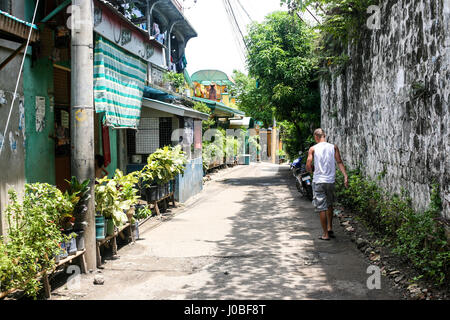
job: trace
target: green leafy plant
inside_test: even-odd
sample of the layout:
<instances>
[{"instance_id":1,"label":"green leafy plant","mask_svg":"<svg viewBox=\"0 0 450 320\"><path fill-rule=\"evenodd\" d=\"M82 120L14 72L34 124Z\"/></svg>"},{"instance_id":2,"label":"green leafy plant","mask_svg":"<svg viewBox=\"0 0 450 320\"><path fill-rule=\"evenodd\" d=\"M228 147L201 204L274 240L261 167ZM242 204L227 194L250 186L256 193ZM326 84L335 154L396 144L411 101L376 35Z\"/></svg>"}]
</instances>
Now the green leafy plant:
<instances>
[{"instance_id":1,"label":"green leafy plant","mask_svg":"<svg viewBox=\"0 0 450 320\"><path fill-rule=\"evenodd\" d=\"M429 209L423 212L418 212L412 209L411 199L406 191L402 190L401 194L390 195L377 186L375 182L365 178L357 171L349 171L349 189L344 188L342 174L337 171L336 182L336 193L341 204L348 208L353 209L364 222L393 246L394 253L408 258L414 267L425 277L434 281L438 284L449 283L449 271L450 251L443 226L436 221L442 209L442 202L439 196L439 186L433 183Z\"/></svg>"},{"instance_id":2,"label":"green leafy plant","mask_svg":"<svg viewBox=\"0 0 450 320\"><path fill-rule=\"evenodd\" d=\"M182 73L170 72L166 72L163 77L165 81L168 81L177 91L178 92L182 91L185 86L186 81L185 80L184 76Z\"/></svg>"},{"instance_id":3,"label":"green leafy plant","mask_svg":"<svg viewBox=\"0 0 450 320\"><path fill-rule=\"evenodd\" d=\"M160 185L165 184L174 179L179 174L183 174L185 170L185 166L187 162L185 155L180 146L174 147L167 146L157 150L147 158L147 164L142 171L142 175L148 186L152 184L156 184Z\"/></svg>"},{"instance_id":4,"label":"green leafy plant","mask_svg":"<svg viewBox=\"0 0 450 320\"><path fill-rule=\"evenodd\" d=\"M134 219L141 220L145 219L153 214L150 208L146 206L142 206L142 207L137 208L134 216L136 218Z\"/></svg>"},{"instance_id":5,"label":"green leafy plant","mask_svg":"<svg viewBox=\"0 0 450 320\"><path fill-rule=\"evenodd\" d=\"M32 297L36 297L41 287L37 277L38 273L52 268L56 265L54 257L60 253L60 243L67 238L61 234L59 220L67 214L73 212L74 204L65 197L56 187L42 183L34 184L26 184L22 201L19 201L16 190L9 190L10 203L6 209L8 228L7 237L0 237L0 277L2 290L16 289L23 290Z\"/></svg>"},{"instance_id":6,"label":"green leafy plant","mask_svg":"<svg viewBox=\"0 0 450 320\"><path fill-rule=\"evenodd\" d=\"M121 202L126 202L130 207L136 204L140 198L137 194L140 191L136 187L139 181L140 173L138 172L133 172L125 176L121 170L117 169L114 176L111 180L114 180L119 191L120 199Z\"/></svg>"},{"instance_id":7,"label":"green leafy plant","mask_svg":"<svg viewBox=\"0 0 450 320\"><path fill-rule=\"evenodd\" d=\"M72 224L78 224L79 229L84 229L81 222L88 209L88 202L91 197L89 184L90 180L88 179L82 182L78 181L78 179L73 176L70 181L66 180L68 182L69 186L68 190L66 191L65 196L74 206L73 210L72 215L66 216L63 222L63 228L67 229Z\"/></svg>"},{"instance_id":8,"label":"green leafy plant","mask_svg":"<svg viewBox=\"0 0 450 320\"><path fill-rule=\"evenodd\" d=\"M127 223L128 221L127 215L124 212L124 210L129 210L131 205L130 201L124 200L121 194L119 186L116 180L105 177L101 179L97 179L98 184L95 185L95 206L97 214L104 216L107 219L113 219L114 225L118 227Z\"/></svg>"},{"instance_id":9,"label":"green leafy plant","mask_svg":"<svg viewBox=\"0 0 450 320\"><path fill-rule=\"evenodd\" d=\"M277 155L280 157L284 157L286 156L286 152L282 149L278 149L280 150L277 150Z\"/></svg>"},{"instance_id":10,"label":"green leafy plant","mask_svg":"<svg viewBox=\"0 0 450 320\"><path fill-rule=\"evenodd\" d=\"M210 115L210 118L207 120L202 121L202 129L203 133L207 130L215 126L216 124L216 122L212 116L212 112L210 108L204 103L200 102L195 102L194 105L193 109L200 112L205 113Z\"/></svg>"}]
</instances>

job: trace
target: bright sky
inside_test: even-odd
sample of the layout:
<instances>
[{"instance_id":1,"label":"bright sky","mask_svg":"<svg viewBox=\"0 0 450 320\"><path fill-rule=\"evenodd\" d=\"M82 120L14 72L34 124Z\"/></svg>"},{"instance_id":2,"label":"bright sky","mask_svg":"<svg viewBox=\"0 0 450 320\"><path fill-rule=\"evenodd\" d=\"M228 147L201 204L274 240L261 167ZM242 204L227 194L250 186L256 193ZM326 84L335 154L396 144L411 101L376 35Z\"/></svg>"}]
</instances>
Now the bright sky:
<instances>
[{"instance_id":1,"label":"bright sky","mask_svg":"<svg viewBox=\"0 0 450 320\"><path fill-rule=\"evenodd\" d=\"M238 45L233 34L233 30L228 19L224 5L222 0L197 0L197 2L190 10L185 10L184 14L194 28L198 32L198 37L189 40L186 50L186 56L188 64L187 69L190 75L199 70L206 69L217 69L226 72L230 77L234 68L246 72L245 62ZM287 10L280 6L280 0L240 0L240 2L253 20L262 22L267 14L279 10ZM239 22L246 23L250 21L236 0L230 0L236 15ZM194 0L187 0L185 6L188 7Z\"/></svg>"}]
</instances>

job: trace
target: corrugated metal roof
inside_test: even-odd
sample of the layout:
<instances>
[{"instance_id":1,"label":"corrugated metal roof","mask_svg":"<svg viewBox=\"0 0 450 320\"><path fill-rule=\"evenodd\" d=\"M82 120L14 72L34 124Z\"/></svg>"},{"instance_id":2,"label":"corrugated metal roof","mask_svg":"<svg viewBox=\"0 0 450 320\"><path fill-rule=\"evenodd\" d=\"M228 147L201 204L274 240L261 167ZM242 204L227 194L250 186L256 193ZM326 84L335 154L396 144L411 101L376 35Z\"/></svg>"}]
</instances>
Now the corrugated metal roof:
<instances>
[{"instance_id":1,"label":"corrugated metal roof","mask_svg":"<svg viewBox=\"0 0 450 320\"><path fill-rule=\"evenodd\" d=\"M168 103L157 100L147 98L143 98L143 102L142 103L143 107L151 108L157 110L169 113L176 115L194 118L196 119L207 120L209 119L209 115L205 113L200 112L193 109L178 105Z\"/></svg>"},{"instance_id":2,"label":"corrugated metal roof","mask_svg":"<svg viewBox=\"0 0 450 320\"><path fill-rule=\"evenodd\" d=\"M30 40L32 42L39 40L39 36L38 27L34 24L24 21L6 12L0 10L0 30L7 33L22 39L28 39L29 32L31 27L33 30Z\"/></svg>"},{"instance_id":3,"label":"corrugated metal roof","mask_svg":"<svg viewBox=\"0 0 450 320\"><path fill-rule=\"evenodd\" d=\"M192 99L206 104L212 109L213 109L216 115L228 117L232 117L236 115L243 116L245 116L245 112L229 107L221 102L217 102L215 101L197 97L192 97Z\"/></svg>"}]
</instances>

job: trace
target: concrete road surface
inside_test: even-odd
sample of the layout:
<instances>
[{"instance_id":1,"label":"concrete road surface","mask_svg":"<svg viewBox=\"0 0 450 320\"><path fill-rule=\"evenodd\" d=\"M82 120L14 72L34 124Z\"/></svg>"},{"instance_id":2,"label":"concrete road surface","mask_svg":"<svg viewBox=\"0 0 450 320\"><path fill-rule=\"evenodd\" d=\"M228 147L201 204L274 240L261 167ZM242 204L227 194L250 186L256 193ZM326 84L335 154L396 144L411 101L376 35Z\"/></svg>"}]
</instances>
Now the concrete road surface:
<instances>
[{"instance_id":1,"label":"concrete road surface","mask_svg":"<svg viewBox=\"0 0 450 320\"><path fill-rule=\"evenodd\" d=\"M361 254L335 220L336 239L324 241L318 239L321 232L319 219L310 202L300 197L287 165L276 165L261 163L229 169L216 180L208 183L201 194L191 201L172 219L150 230L141 232L142 239L121 249L117 260L109 260L101 271L105 281L103 285L93 285L94 274L82 275L79 288L68 290L64 286L54 291L53 299L232 299L297 299L400 299L400 295L390 287L386 279L382 277L380 290L368 290L366 283L369 276L366 272L368 265Z\"/></svg>"}]
</instances>

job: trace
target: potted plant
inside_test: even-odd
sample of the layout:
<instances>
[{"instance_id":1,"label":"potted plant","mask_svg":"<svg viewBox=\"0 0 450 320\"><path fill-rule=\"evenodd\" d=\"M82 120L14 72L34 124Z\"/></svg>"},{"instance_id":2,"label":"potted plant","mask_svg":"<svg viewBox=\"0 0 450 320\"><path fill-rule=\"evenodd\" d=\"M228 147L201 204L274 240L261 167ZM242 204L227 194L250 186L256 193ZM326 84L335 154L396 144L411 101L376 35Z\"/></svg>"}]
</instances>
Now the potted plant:
<instances>
[{"instance_id":1,"label":"potted plant","mask_svg":"<svg viewBox=\"0 0 450 320\"><path fill-rule=\"evenodd\" d=\"M101 240L105 238L105 233L106 235L105 228L105 220L104 216L99 213L98 213L95 218L96 222L96 238L97 240Z\"/></svg>"},{"instance_id":2,"label":"potted plant","mask_svg":"<svg viewBox=\"0 0 450 320\"><path fill-rule=\"evenodd\" d=\"M136 187L139 182L140 178L140 172L133 172L125 176L118 168L113 179L116 183L117 187L119 191L120 200L124 207L124 211L125 211L129 221L130 221L133 216L135 210L134 205L139 202L140 196L137 195L139 191Z\"/></svg>"},{"instance_id":3,"label":"potted plant","mask_svg":"<svg viewBox=\"0 0 450 320\"><path fill-rule=\"evenodd\" d=\"M88 179L82 182L78 181L77 177L73 177L70 181L66 180L70 186L66 192L66 196L71 200L74 205L73 213L72 214L74 219L70 220L74 223L73 228L75 233L77 233L77 247L80 251L84 249L84 231L86 226L86 222L84 222L84 215L86 215L88 202L91 196L89 191L91 190L89 186L90 180Z\"/></svg>"},{"instance_id":4,"label":"potted plant","mask_svg":"<svg viewBox=\"0 0 450 320\"><path fill-rule=\"evenodd\" d=\"M121 193L121 187L117 184L117 180L105 178L101 179L97 179L98 184L95 187L95 197L96 211L100 213L105 219L112 219L115 227L119 227L127 223L128 219L126 214L123 210L129 210L133 202L129 200L123 200L123 197Z\"/></svg>"},{"instance_id":5,"label":"potted plant","mask_svg":"<svg viewBox=\"0 0 450 320\"><path fill-rule=\"evenodd\" d=\"M168 194L169 190L169 182L175 178L179 174L184 173L185 167L187 161L180 146L174 147L167 146L157 150L147 158L147 164L142 171L142 176L146 183L147 188L149 188L149 200L154 201Z\"/></svg>"},{"instance_id":6,"label":"potted plant","mask_svg":"<svg viewBox=\"0 0 450 320\"><path fill-rule=\"evenodd\" d=\"M41 286L39 282L35 280L36 274L41 271L48 270L54 267L61 250L60 243L65 243L65 237L60 231L60 219L66 214L73 211L73 205L56 187L41 183L26 184L21 202L19 201L16 190L9 190L9 196L10 202L5 211L8 225L7 243L0 236L0 256L4 254L7 258L0 258L0 268L7 264L10 270L4 275L0 273L3 289L17 288L32 296L36 296Z\"/></svg>"}]
</instances>

